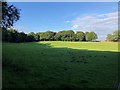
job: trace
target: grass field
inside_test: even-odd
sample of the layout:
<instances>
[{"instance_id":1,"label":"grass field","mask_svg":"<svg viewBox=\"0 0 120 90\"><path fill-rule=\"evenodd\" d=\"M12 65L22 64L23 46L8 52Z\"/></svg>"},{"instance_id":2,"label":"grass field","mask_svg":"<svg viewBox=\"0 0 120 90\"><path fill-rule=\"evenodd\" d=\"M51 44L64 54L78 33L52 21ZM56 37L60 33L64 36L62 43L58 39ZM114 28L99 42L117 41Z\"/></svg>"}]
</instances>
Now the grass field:
<instances>
[{"instance_id":1,"label":"grass field","mask_svg":"<svg viewBox=\"0 0 120 90\"><path fill-rule=\"evenodd\" d=\"M113 87L117 77L118 69L118 43L108 42L105 43L101 42L34 42L32 43L3 43L3 88L111 88Z\"/></svg>"}]
</instances>

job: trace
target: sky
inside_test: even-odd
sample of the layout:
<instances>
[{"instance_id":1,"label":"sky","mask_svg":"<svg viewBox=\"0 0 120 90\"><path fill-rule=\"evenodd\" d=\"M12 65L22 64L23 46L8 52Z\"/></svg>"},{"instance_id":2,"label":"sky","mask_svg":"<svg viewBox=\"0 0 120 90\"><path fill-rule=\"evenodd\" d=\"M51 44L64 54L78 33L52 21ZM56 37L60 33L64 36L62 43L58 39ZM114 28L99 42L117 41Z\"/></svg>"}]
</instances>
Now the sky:
<instances>
[{"instance_id":1,"label":"sky","mask_svg":"<svg viewBox=\"0 0 120 90\"><path fill-rule=\"evenodd\" d=\"M74 30L75 32L80 31L86 32L89 31L93 31L97 33L98 35L98 40L102 40L106 39L107 34L111 33L118 28L118 3L116 2L75 2L77 3L73 2L12 2L8 3L11 4L15 5L17 8L21 9L20 14L21 17L19 21L18 21L14 24L14 28L21 32L22 31L26 33L33 32L37 33L38 32L44 32L49 30L57 32L63 30Z\"/></svg>"}]
</instances>

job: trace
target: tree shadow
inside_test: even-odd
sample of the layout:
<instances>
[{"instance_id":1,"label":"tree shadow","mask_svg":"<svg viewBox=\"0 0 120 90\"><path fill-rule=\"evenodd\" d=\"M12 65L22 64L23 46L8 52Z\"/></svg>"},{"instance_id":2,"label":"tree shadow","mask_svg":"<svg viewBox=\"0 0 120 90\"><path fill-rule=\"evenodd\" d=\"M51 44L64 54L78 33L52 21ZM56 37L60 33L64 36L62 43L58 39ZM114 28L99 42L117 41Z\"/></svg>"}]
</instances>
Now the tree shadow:
<instances>
[{"instance_id":1,"label":"tree shadow","mask_svg":"<svg viewBox=\"0 0 120 90\"><path fill-rule=\"evenodd\" d=\"M47 88L97 88L112 88L114 85L115 80L116 82L116 78L118 75L118 52L104 51L83 50L78 49L64 48L57 48L53 47L50 43L45 44L39 43L22 43L20 44L15 44L11 45L11 50L14 48L14 50L7 53L6 54L7 49L4 49L8 47L3 45L3 62L5 58L6 63L7 62L3 68L3 88ZM15 50L19 50L18 54L17 52L16 54ZM6 60L11 60L11 62L10 62Z\"/></svg>"}]
</instances>

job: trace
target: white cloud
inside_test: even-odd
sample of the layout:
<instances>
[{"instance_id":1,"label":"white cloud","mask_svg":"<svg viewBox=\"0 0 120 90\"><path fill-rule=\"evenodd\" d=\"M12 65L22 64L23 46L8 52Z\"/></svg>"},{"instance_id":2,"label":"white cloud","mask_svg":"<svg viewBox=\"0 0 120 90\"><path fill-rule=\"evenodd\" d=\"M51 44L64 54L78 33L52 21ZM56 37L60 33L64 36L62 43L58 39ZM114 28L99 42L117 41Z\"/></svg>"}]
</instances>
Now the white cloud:
<instances>
[{"instance_id":1,"label":"white cloud","mask_svg":"<svg viewBox=\"0 0 120 90\"><path fill-rule=\"evenodd\" d=\"M72 21L68 20L64 22L69 23Z\"/></svg>"},{"instance_id":2,"label":"white cloud","mask_svg":"<svg viewBox=\"0 0 120 90\"><path fill-rule=\"evenodd\" d=\"M115 30L117 30L118 26L118 12L111 12L113 13L99 14L95 14L87 16L80 16L76 18L76 19L71 22L72 24L71 30L72 29L78 31L76 30L80 30L85 32L88 31L93 31L95 32L100 36L105 36L101 38L101 37L98 38L101 39L105 39L107 34L110 33L111 33Z\"/></svg>"},{"instance_id":3,"label":"white cloud","mask_svg":"<svg viewBox=\"0 0 120 90\"><path fill-rule=\"evenodd\" d=\"M73 25L71 29L75 29L79 28L79 25Z\"/></svg>"}]
</instances>

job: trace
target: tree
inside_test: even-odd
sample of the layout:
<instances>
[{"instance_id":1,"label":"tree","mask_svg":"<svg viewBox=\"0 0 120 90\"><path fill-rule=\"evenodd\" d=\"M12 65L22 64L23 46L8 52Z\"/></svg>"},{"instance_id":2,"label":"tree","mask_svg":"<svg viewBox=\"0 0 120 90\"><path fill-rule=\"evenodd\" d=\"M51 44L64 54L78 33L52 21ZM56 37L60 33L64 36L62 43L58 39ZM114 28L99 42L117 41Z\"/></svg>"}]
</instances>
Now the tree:
<instances>
[{"instance_id":1,"label":"tree","mask_svg":"<svg viewBox=\"0 0 120 90\"><path fill-rule=\"evenodd\" d=\"M34 37L30 35L27 35L27 42L31 42L35 41Z\"/></svg>"},{"instance_id":2,"label":"tree","mask_svg":"<svg viewBox=\"0 0 120 90\"><path fill-rule=\"evenodd\" d=\"M75 39L75 34L73 30L67 30L64 34L65 38L64 36L64 41L74 41L75 40L74 37Z\"/></svg>"},{"instance_id":3,"label":"tree","mask_svg":"<svg viewBox=\"0 0 120 90\"><path fill-rule=\"evenodd\" d=\"M86 32L85 35L86 41L93 41L97 39L98 37L96 33L94 32Z\"/></svg>"},{"instance_id":4,"label":"tree","mask_svg":"<svg viewBox=\"0 0 120 90\"><path fill-rule=\"evenodd\" d=\"M54 39L54 37L56 33L51 31L46 31L48 32L44 32L40 34L41 40L48 41L53 41Z\"/></svg>"},{"instance_id":5,"label":"tree","mask_svg":"<svg viewBox=\"0 0 120 90\"><path fill-rule=\"evenodd\" d=\"M3 31L2 29L2 41L7 41L8 37L8 32L5 28Z\"/></svg>"},{"instance_id":6,"label":"tree","mask_svg":"<svg viewBox=\"0 0 120 90\"><path fill-rule=\"evenodd\" d=\"M85 39L86 41L90 41L91 40L90 35L89 31L88 33L87 31L85 34Z\"/></svg>"},{"instance_id":7,"label":"tree","mask_svg":"<svg viewBox=\"0 0 120 90\"><path fill-rule=\"evenodd\" d=\"M20 16L20 9L17 8L13 5L8 5L8 3L6 2L2 2L2 18L1 25L0 25L2 28L2 40L4 41L11 42L15 42L15 41L17 37L18 32L15 30L11 30L13 29L7 30L7 29L13 26L14 23L18 20L19 20Z\"/></svg>"},{"instance_id":8,"label":"tree","mask_svg":"<svg viewBox=\"0 0 120 90\"><path fill-rule=\"evenodd\" d=\"M39 33L36 33L35 36L36 41L40 41L40 37Z\"/></svg>"},{"instance_id":9,"label":"tree","mask_svg":"<svg viewBox=\"0 0 120 90\"><path fill-rule=\"evenodd\" d=\"M96 33L94 32L90 32L89 35L90 33L91 41L97 40L96 39L98 38Z\"/></svg>"},{"instance_id":10,"label":"tree","mask_svg":"<svg viewBox=\"0 0 120 90\"><path fill-rule=\"evenodd\" d=\"M20 9L17 8L13 5L8 5L8 3L6 2L2 2L2 28L6 28L6 29L11 27L11 25L12 27L14 23L18 20L19 20L20 16Z\"/></svg>"},{"instance_id":11,"label":"tree","mask_svg":"<svg viewBox=\"0 0 120 90\"><path fill-rule=\"evenodd\" d=\"M55 40L62 41L74 41L75 39L75 35L74 31L70 30L62 30L64 31L59 31L55 36Z\"/></svg>"},{"instance_id":12,"label":"tree","mask_svg":"<svg viewBox=\"0 0 120 90\"><path fill-rule=\"evenodd\" d=\"M115 40L114 39L112 34L108 34L107 36L107 40L111 41Z\"/></svg>"},{"instance_id":13,"label":"tree","mask_svg":"<svg viewBox=\"0 0 120 90\"><path fill-rule=\"evenodd\" d=\"M18 32L18 31L12 28L8 29L8 31L11 35L12 40L11 41L11 42L15 42L17 38Z\"/></svg>"},{"instance_id":14,"label":"tree","mask_svg":"<svg viewBox=\"0 0 120 90\"><path fill-rule=\"evenodd\" d=\"M85 36L84 32L78 31L76 34L76 41L85 41Z\"/></svg>"},{"instance_id":15,"label":"tree","mask_svg":"<svg viewBox=\"0 0 120 90\"><path fill-rule=\"evenodd\" d=\"M53 41L54 39L54 37L56 33L51 31L47 31L46 33L45 31L46 40Z\"/></svg>"},{"instance_id":16,"label":"tree","mask_svg":"<svg viewBox=\"0 0 120 90\"><path fill-rule=\"evenodd\" d=\"M30 32L29 34L28 32L28 40L29 42L37 40L35 38L35 33L34 32Z\"/></svg>"},{"instance_id":17,"label":"tree","mask_svg":"<svg viewBox=\"0 0 120 90\"><path fill-rule=\"evenodd\" d=\"M27 34L23 33L25 32L22 32L18 33L18 34L16 42L27 42Z\"/></svg>"},{"instance_id":18,"label":"tree","mask_svg":"<svg viewBox=\"0 0 120 90\"><path fill-rule=\"evenodd\" d=\"M38 37L37 40L38 41L40 41L40 35L36 36Z\"/></svg>"},{"instance_id":19,"label":"tree","mask_svg":"<svg viewBox=\"0 0 120 90\"><path fill-rule=\"evenodd\" d=\"M113 32L114 41L120 41L120 30L117 30Z\"/></svg>"},{"instance_id":20,"label":"tree","mask_svg":"<svg viewBox=\"0 0 120 90\"><path fill-rule=\"evenodd\" d=\"M28 35L35 36L35 33L34 32L30 32L29 34L28 32Z\"/></svg>"},{"instance_id":21,"label":"tree","mask_svg":"<svg viewBox=\"0 0 120 90\"><path fill-rule=\"evenodd\" d=\"M13 42L12 33L8 31L8 37L5 38L7 38L7 42Z\"/></svg>"},{"instance_id":22,"label":"tree","mask_svg":"<svg viewBox=\"0 0 120 90\"><path fill-rule=\"evenodd\" d=\"M117 30L112 33L114 34L108 34L107 36L107 40L112 41L120 41L120 30Z\"/></svg>"},{"instance_id":23,"label":"tree","mask_svg":"<svg viewBox=\"0 0 120 90\"><path fill-rule=\"evenodd\" d=\"M42 32L39 32L35 34L35 37L37 41L40 41L41 39L41 35L40 37L41 33Z\"/></svg>"},{"instance_id":24,"label":"tree","mask_svg":"<svg viewBox=\"0 0 120 90\"><path fill-rule=\"evenodd\" d=\"M65 31L59 31L54 37L55 40L58 41L63 41L65 36L64 35Z\"/></svg>"}]
</instances>

